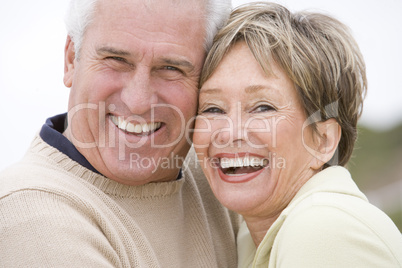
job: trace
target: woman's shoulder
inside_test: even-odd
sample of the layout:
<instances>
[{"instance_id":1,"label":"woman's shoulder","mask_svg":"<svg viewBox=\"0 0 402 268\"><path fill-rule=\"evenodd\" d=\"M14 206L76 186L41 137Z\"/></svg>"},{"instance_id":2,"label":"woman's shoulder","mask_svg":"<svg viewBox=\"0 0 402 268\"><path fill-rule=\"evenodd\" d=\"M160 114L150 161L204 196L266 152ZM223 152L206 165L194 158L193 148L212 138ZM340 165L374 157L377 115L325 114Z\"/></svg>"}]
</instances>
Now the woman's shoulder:
<instances>
[{"instance_id":1,"label":"woman's shoulder","mask_svg":"<svg viewBox=\"0 0 402 268\"><path fill-rule=\"evenodd\" d=\"M347 194L331 192L318 192L310 195L289 210L275 241L278 252L288 252L285 256L292 256L289 260L297 256L305 259L307 265L313 265L318 261L317 265L327 265L334 264L342 266L343 262L349 266L356 267L402 267L402 235L390 218L380 210L363 199Z\"/></svg>"}]
</instances>

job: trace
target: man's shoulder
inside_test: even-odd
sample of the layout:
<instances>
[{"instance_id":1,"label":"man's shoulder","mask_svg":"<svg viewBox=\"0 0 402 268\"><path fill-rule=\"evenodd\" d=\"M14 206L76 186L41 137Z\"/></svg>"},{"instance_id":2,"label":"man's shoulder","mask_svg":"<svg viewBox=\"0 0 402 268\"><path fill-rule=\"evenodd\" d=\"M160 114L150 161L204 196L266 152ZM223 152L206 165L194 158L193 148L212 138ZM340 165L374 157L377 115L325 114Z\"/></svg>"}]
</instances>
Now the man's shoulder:
<instances>
[{"instance_id":1,"label":"man's shoulder","mask_svg":"<svg viewBox=\"0 0 402 268\"><path fill-rule=\"evenodd\" d=\"M219 202L214 195L210 187L207 179L201 167L202 163L198 161L196 153L192 146L188 153L182 168L187 184L192 184L196 190L196 191L200 193L200 197L207 202L214 203L218 203L220 206Z\"/></svg>"},{"instance_id":2,"label":"man's shoulder","mask_svg":"<svg viewBox=\"0 0 402 268\"><path fill-rule=\"evenodd\" d=\"M191 147L185 159L183 166L183 170L186 175L196 180L197 184L207 185L208 183L206 178L203 172L199 161L198 160L197 155L193 147Z\"/></svg>"},{"instance_id":3,"label":"man's shoulder","mask_svg":"<svg viewBox=\"0 0 402 268\"><path fill-rule=\"evenodd\" d=\"M212 215L220 215L220 218L216 218L223 221L224 215L227 217L228 221L232 223L232 228L234 229L236 234L240 226L240 224L243 220L241 216L235 212L231 211L226 208L218 201L209 185L209 184L201 166L202 162L198 161L196 153L192 146L187 156L184 163L183 168L184 175L188 184L192 184L194 188L195 193L200 199L203 205L205 210Z\"/></svg>"},{"instance_id":4,"label":"man's shoulder","mask_svg":"<svg viewBox=\"0 0 402 268\"><path fill-rule=\"evenodd\" d=\"M64 266L73 265L91 267L100 266L97 262L115 253L110 244L111 239L106 239L104 230L124 230L118 218L110 216L112 212L103 202L102 195L98 195L88 184L49 164L39 165L23 161L8 168L0 174L0 232L2 236L0 243L0 252L6 253L0 263L26 267L41 263L41 257L46 258L47 262ZM110 232L110 237L118 237L118 232ZM89 256L84 256L81 252L86 252ZM117 262L121 259L112 259ZM105 255L100 255L100 250ZM127 233L123 237L129 237ZM71 259L71 255L76 257Z\"/></svg>"},{"instance_id":5,"label":"man's shoulder","mask_svg":"<svg viewBox=\"0 0 402 268\"><path fill-rule=\"evenodd\" d=\"M65 156L54 148L44 145L40 138L36 137L28 151L20 161L8 167L0 172L0 198L17 192L32 191L58 192L62 194L67 194L69 193L77 195L83 190L85 182L79 179L79 176L68 171L65 165L70 165L72 170L78 164L74 164L72 160ZM50 152L42 153L47 150Z\"/></svg>"}]
</instances>

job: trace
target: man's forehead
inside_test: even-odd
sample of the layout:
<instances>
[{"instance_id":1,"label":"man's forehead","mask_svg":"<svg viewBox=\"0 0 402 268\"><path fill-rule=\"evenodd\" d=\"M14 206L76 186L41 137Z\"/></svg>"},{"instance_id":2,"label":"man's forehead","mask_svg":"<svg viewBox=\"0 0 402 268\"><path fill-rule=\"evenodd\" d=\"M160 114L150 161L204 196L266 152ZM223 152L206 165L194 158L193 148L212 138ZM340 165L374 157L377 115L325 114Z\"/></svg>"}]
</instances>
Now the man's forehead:
<instances>
[{"instance_id":1,"label":"man's forehead","mask_svg":"<svg viewBox=\"0 0 402 268\"><path fill-rule=\"evenodd\" d=\"M143 6L147 11L152 12L165 9L167 6L178 10L178 12L185 12L187 8L190 10L196 11L199 15L203 14L202 10L206 10L207 4L207 0L116 0L112 1L108 0L98 0L96 4L99 8L106 5L115 6L135 7L138 9Z\"/></svg>"},{"instance_id":2,"label":"man's forehead","mask_svg":"<svg viewBox=\"0 0 402 268\"><path fill-rule=\"evenodd\" d=\"M184 2L181 0L117 0L112 3L105 0L101 0L102 5L97 8L95 17L90 26L87 28L85 44L87 40L91 47L95 48L98 54L112 54L118 56L129 56L136 59L152 54L152 58L160 63L165 63L169 65L181 66L189 70L196 68L198 69L205 55L204 43L205 41L205 28L204 17L198 13L195 17L191 16L192 12L198 12L192 7L188 7L188 2L186 2L187 7L172 7L168 4L163 2L170 2L175 3ZM157 11L147 11L143 4L144 2L151 3L161 2ZM161 7L167 7L162 13ZM190 0L190 2L194 1L199 2L198 0ZM169 10L174 9L173 13ZM135 5L137 2L139 6Z\"/></svg>"},{"instance_id":3,"label":"man's forehead","mask_svg":"<svg viewBox=\"0 0 402 268\"><path fill-rule=\"evenodd\" d=\"M137 28L149 28L152 26L158 26L160 30L159 34L166 32L168 27L175 30L182 29L186 29L186 31L193 31L188 33L187 36L194 34L195 31L200 31L200 27L205 28L206 7L203 0L116 0L112 1L104 0L99 0L98 5L94 12L93 22L95 21L103 26L110 25L114 21L121 24L130 25Z\"/></svg>"},{"instance_id":4,"label":"man's forehead","mask_svg":"<svg viewBox=\"0 0 402 268\"><path fill-rule=\"evenodd\" d=\"M173 5L179 7L188 4L192 6L195 5L199 6L198 7L202 5L206 5L207 1L205 0L138 0L141 1L145 4L143 5L145 5L151 8L152 7L158 6L161 2L167 2Z\"/></svg>"}]
</instances>

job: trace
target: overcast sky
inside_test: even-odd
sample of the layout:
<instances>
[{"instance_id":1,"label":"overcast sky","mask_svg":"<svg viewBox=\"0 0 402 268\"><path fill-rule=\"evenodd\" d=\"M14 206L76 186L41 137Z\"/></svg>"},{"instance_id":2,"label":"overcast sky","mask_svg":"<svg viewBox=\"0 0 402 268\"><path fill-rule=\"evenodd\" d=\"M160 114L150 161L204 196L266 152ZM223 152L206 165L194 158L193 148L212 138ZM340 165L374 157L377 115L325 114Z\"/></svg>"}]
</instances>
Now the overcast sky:
<instances>
[{"instance_id":1,"label":"overcast sky","mask_svg":"<svg viewBox=\"0 0 402 268\"><path fill-rule=\"evenodd\" d=\"M63 18L69 0L15 0L3 2L0 11L0 111L3 116L3 122L0 130L0 170L21 158L35 133L39 130L45 119L53 115L67 111L68 89L63 86L63 52L66 35ZM279 2L294 11L307 9L331 14L345 23L350 27L361 48L366 61L369 84L369 89L361 122L368 126L379 129L388 129L402 120L402 48L402 0L384 0L380 2L376 0L284 0ZM233 0L233 5L237 6L250 1Z\"/></svg>"}]
</instances>

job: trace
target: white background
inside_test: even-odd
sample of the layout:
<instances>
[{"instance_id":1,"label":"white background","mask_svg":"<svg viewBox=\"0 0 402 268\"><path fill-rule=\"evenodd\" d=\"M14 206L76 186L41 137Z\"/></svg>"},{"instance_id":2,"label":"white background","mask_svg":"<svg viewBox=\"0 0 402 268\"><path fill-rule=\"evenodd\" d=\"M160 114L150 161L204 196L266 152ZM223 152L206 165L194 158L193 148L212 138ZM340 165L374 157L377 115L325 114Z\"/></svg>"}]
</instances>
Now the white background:
<instances>
[{"instance_id":1,"label":"white background","mask_svg":"<svg viewBox=\"0 0 402 268\"><path fill-rule=\"evenodd\" d=\"M12 1L3 1L0 14L0 113L3 117L0 132L0 170L21 158L29 145L34 135L40 128L46 118L66 111L69 91L63 84L63 53L66 33L63 20L69 0L14 0ZM335 1L325 0L285 0L275 1L286 6L292 11L309 10L323 12L334 16L350 26L366 60L369 85L368 94L361 123L367 126L381 130L387 129L402 121L402 11L402 0L339 0ZM233 0L233 7L250 1Z\"/></svg>"}]
</instances>

